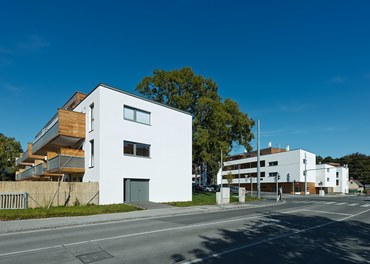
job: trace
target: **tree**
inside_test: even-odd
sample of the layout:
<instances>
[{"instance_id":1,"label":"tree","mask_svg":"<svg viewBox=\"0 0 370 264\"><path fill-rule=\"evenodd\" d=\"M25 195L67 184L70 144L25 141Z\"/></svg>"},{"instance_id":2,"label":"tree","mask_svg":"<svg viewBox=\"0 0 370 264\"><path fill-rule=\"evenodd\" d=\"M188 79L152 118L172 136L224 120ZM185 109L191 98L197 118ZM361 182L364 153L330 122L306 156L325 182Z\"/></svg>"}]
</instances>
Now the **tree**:
<instances>
[{"instance_id":1,"label":"tree","mask_svg":"<svg viewBox=\"0 0 370 264\"><path fill-rule=\"evenodd\" d=\"M13 138L9 138L4 135L5 134L0 133L0 180L14 180L15 176L15 158L19 156L22 151L22 149L20 143Z\"/></svg>"},{"instance_id":2,"label":"tree","mask_svg":"<svg viewBox=\"0 0 370 264\"><path fill-rule=\"evenodd\" d=\"M321 160L322 163L331 163L329 162L339 163L342 165L348 165L350 177L351 177L364 183L370 183L370 156L364 154L358 153L355 153L348 155L338 158L333 158L329 156L324 158L317 156L317 160Z\"/></svg>"},{"instance_id":3,"label":"tree","mask_svg":"<svg viewBox=\"0 0 370 264\"><path fill-rule=\"evenodd\" d=\"M147 98L190 113L193 118L193 163L198 164L205 163L207 167L207 172L213 179L219 170L220 148L225 155L231 151L233 142L245 147L248 152L252 150L250 143L254 136L251 130L254 124L253 120L249 118L247 114L240 111L239 106L236 102L229 98L223 100L218 94L218 88L215 82L200 75L196 75L191 68L186 67L179 70L168 71L160 70L154 70L152 76L144 77L142 81L137 85L136 90Z\"/></svg>"},{"instance_id":4,"label":"tree","mask_svg":"<svg viewBox=\"0 0 370 264\"><path fill-rule=\"evenodd\" d=\"M225 177L227 181L229 186L231 185L229 184L232 184L234 177L232 173L230 171Z\"/></svg>"}]
</instances>

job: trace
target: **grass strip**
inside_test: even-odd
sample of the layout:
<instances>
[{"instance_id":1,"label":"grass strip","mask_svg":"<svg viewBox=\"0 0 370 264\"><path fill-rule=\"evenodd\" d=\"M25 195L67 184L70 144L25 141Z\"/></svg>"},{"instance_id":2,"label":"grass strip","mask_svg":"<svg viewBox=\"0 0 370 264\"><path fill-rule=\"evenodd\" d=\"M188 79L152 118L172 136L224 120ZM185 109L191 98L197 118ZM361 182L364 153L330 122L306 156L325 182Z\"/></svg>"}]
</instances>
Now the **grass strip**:
<instances>
[{"instance_id":1,"label":"grass strip","mask_svg":"<svg viewBox=\"0 0 370 264\"><path fill-rule=\"evenodd\" d=\"M111 205L94 205L82 206L60 207L52 207L48 210L45 208L23 209L10 209L0 210L0 220L13 220L32 219L43 218L58 217L77 216L81 216L101 214L117 213L134 211L143 209L132 206L125 204L113 204Z\"/></svg>"}]
</instances>

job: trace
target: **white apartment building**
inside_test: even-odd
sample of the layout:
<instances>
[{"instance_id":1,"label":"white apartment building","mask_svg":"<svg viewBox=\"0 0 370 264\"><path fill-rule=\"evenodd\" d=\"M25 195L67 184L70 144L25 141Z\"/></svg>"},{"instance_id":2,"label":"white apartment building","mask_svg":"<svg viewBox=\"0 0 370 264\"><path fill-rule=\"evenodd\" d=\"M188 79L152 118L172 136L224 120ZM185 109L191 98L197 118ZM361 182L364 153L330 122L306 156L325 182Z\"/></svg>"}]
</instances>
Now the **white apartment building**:
<instances>
[{"instance_id":1,"label":"white apartment building","mask_svg":"<svg viewBox=\"0 0 370 264\"><path fill-rule=\"evenodd\" d=\"M261 191L266 191L270 192L276 190L276 179L280 187L282 187L284 193L304 194L305 181L307 184L307 193L317 193L320 188L328 192L337 192L344 193L348 192L348 168L339 166L335 167L331 165L316 165L316 154L301 149L293 150L277 148L273 148L269 147L260 151L260 175ZM223 179L223 184L228 184L227 175L232 175L232 180L231 184L243 186L248 190L256 190L257 178L257 151L249 153L227 157L225 161L222 173Z\"/></svg>"},{"instance_id":2,"label":"white apartment building","mask_svg":"<svg viewBox=\"0 0 370 264\"><path fill-rule=\"evenodd\" d=\"M40 132L33 143L29 144L28 150L16 162L19 169L17 173L17 180L57 180L62 174L64 179L74 180L86 182L99 182L99 204L108 204L141 201L166 202L173 201L190 201L192 197L192 116L187 113L126 92L117 89L104 84L100 84L87 95L77 93L59 110L57 114ZM174 188L174 183L182 188Z\"/></svg>"}]
</instances>

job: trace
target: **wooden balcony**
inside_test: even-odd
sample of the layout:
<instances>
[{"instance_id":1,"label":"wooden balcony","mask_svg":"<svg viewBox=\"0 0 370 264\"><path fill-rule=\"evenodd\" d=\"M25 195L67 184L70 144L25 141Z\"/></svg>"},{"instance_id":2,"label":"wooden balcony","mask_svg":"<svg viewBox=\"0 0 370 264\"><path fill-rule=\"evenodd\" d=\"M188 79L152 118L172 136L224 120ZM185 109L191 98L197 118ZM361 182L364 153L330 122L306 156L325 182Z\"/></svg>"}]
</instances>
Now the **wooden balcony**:
<instances>
[{"instance_id":1,"label":"wooden balcony","mask_svg":"<svg viewBox=\"0 0 370 264\"><path fill-rule=\"evenodd\" d=\"M35 141L32 145L32 153L39 155L46 155L48 151L52 151L57 152L61 147L65 147L78 148L80 143L85 137L86 124L85 123L85 114L77 112L67 110L59 109L57 115L52 118L48 123L40 132L36 137Z\"/></svg>"},{"instance_id":2,"label":"wooden balcony","mask_svg":"<svg viewBox=\"0 0 370 264\"><path fill-rule=\"evenodd\" d=\"M32 152L32 143L28 143L28 147L26 151L18 158L16 160L16 166L19 168L24 168L27 166L32 166L36 159L37 160L44 160L45 158L45 156L39 155L34 155Z\"/></svg>"}]
</instances>

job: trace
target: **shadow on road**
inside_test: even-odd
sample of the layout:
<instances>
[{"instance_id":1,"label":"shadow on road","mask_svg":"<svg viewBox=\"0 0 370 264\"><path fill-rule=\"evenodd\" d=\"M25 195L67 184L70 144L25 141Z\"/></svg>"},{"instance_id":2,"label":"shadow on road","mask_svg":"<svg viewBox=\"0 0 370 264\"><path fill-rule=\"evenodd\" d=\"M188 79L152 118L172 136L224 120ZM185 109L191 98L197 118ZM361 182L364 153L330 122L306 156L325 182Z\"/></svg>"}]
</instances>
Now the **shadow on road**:
<instances>
[{"instance_id":1,"label":"shadow on road","mask_svg":"<svg viewBox=\"0 0 370 264\"><path fill-rule=\"evenodd\" d=\"M267 215L263 220L259 219L245 223L243 228L237 230L219 229L217 236L199 235L202 240L200 247L189 251L187 256L180 254L176 254L172 255L172 259L175 263L182 262L190 258L191 260L198 259L200 263L317 263L370 263L370 224L357 221L335 221L328 218L316 216L302 216L282 214L277 214L273 215Z\"/></svg>"}]
</instances>

